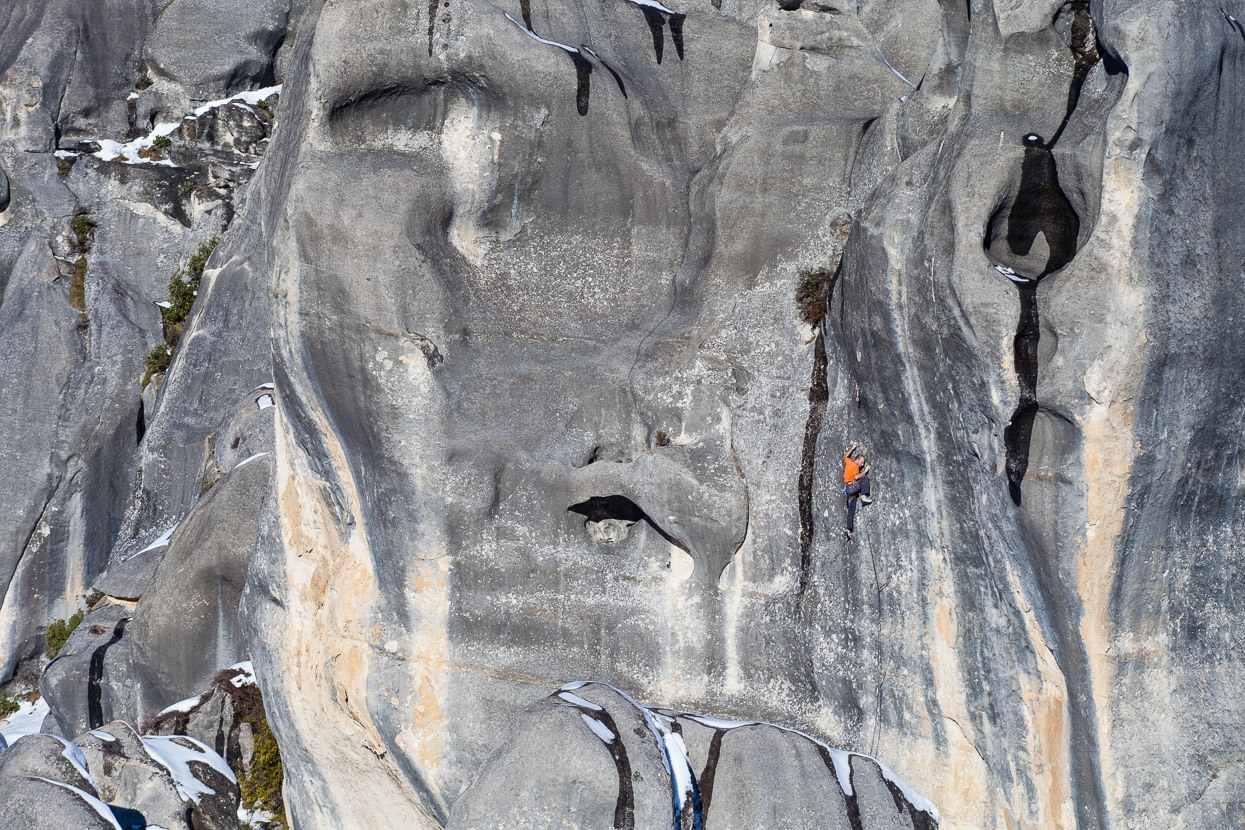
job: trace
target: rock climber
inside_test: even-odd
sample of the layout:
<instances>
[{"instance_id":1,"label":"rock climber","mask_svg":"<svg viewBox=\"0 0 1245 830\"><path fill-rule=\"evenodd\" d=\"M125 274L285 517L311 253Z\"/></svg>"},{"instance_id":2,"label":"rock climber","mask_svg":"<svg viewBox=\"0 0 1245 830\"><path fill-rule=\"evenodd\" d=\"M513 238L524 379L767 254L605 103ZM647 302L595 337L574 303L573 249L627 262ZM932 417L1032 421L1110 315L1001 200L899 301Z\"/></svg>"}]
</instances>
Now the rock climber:
<instances>
[{"instance_id":1,"label":"rock climber","mask_svg":"<svg viewBox=\"0 0 1245 830\"><path fill-rule=\"evenodd\" d=\"M850 539L854 529L854 518L858 498L863 505L871 504L869 479L868 478L869 468L865 454L858 450L858 443L853 443L844 456L845 472L845 483L844 494L846 505L846 518L845 537Z\"/></svg>"}]
</instances>

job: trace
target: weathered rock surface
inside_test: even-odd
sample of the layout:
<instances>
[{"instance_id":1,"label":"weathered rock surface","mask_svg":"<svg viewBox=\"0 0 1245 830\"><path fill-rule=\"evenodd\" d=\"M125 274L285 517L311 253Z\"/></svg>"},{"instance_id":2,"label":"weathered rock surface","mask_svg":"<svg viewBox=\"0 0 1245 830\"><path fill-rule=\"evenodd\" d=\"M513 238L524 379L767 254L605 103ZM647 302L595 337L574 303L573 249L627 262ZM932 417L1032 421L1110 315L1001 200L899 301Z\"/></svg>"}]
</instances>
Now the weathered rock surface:
<instances>
[{"instance_id":1,"label":"weathered rock surface","mask_svg":"<svg viewBox=\"0 0 1245 830\"><path fill-rule=\"evenodd\" d=\"M222 758L200 742L184 736L140 736L125 722L115 722L81 736L74 742L80 747L96 777L100 797L110 804L117 804L140 815L147 824L174 830L236 830L239 794L236 780Z\"/></svg>"},{"instance_id":2,"label":"weathered rock surface","mask_svg":"<svg viewBox=\"0 0 1245 830\"><path fill-rule=\"evenodd\" d=\"M239 785L223 758L196 740L182 736L139 736L127 723L115 722L84 734L73 742L47 734L27 734L7 747L0 740L0 827L57 830L68 828L132 828L161 827L167 830L238 830Z\"/></svg>"},{"instance_id":3,"label":"weathered rock surface","mask_svg":"<svg viewBox=\"0 0 1245 830\"><path fill-rule=\"evenodd\" d=\"M7 747L0 741L0 826L36 830L59 830L72 827L88 830L120 830L111 809L101 801L83 755L73 743L48 735L26 735Z\"/></svg>"},{"instance_id":4,"label":"weathered rock surface","mask_svg":"<svg viewBox=\"0 0 1245 830\"><path fill-rule=\"evenodd\" d=\"M200 243L224 232L271 132L272 116L261 108L211 104L167 82L154 89L142 83L141 47L161 4L128 1L110 9L85 0L16 1L0 17L0 107L6 115L0 154L7 196L0 221L0 449L6 475L0 489L0 584L6 588L0 610L0 677L8 677L18 661L37 653L47 623L68 616L109 562L142 548L187 511L197 493L202 455L171 472L137 451L156 413L144 411L139 384L147 351L162 338L159 302L166 299L168 278ZM195 430L192 447L223 422L240 395L272 376L241 339L224 345L184 344L176 362L211 366L213 356L238 352L256 367L252 378L223 377L232 394L200 404L188 417L208 428ZM178 125L173 147L153 148L157 121ZM236 321L242 312L239 304L228 313ZM155 455L162 461L173 441Z\"/></svg>"},{"instance_id":5,"label":"weathered rock surface","mask_svg":"<svg viewBox=\"0 0 1245 830\"><path fill-rule=\"evenodd\" d=\"M1245 173L1238 160L1245 7L1152 0L865 0L847 5L725 0L668 8L634 2L323 0L214 4L17 2L0 15L0 163L9 197L0 210L0 465L0 677L41 647L40 634L101 575L113 596L138 601L133 628L101 661L106 716L138 717L202 688L203 672L252 654L286 764L289 805L299 827L437 826L495 820L504 806L567 810L574 796L556 764L586 759L582 821L612 823L609 754L540 703L506 743L521 714L566 676L606 680L647 704L770 721L879 758L940 805L943 828L1227 827L1242 823L1245 631L1233 604L1242 587L1241 428ZM695 771L717 758L705 822L753 827L797 799L827 827L843 820L812 746L770 726L713 728L677 715ZM137 388L169 274L201 240L222 235L170 370L144 398ZM44 676L59 724L88 726L92 658L105 636L86 630ZM840 455L855 440L870 453L875 502L842 540ZM916 826L874 766L851 760L859 809ZM256 101L182 118L212 98L280 79L279 127ZM172 145L132 164L88 154L164 124ZM515 782L546 734L566 737L566 751L528 791ZM238 461L271 448L272 485L229 485ZM758 794L760 759L781 759L782 779ZM232 615L240 570L250 551L240 632ZM273 437L238 420L246 407L275 422ZM181 521L172 543L130 560ZM82 304L74 281L78 256L88 258ZM86 211L96 225L79 239L70 222ZM83 624L116 626L114 609ZM200 501L203 480L230 473Z\"/></svg>"},{"instance_id":6,"label":"weathered rock surface","mask_svg":"<svg viewBox=\"0 0 1245 830\"><path fill-rule=\"evenodd\" d=\"M70 827L83 830L122 830L109 807L85 791L42 777L18 777L14 778L0 778L0 821L6 827L18 827L30 830L62 830Z\"/></svg>"},{"instance_id":7,"label":"weathered rock surface","mask_svg":"<svg viewBox=\"0 0 1245 830\"><path fill-rule=\"evenodd\" d=\"M39 681L39 690L50 706L61 735L74 736L126 716L135 709L135 695L131 680L133 671L130 650L133 609L130 605L109 603L87 615L65 644L60 653L45 669Z\"/></svg>"},{"instance_id":8,"label":"weathered rock surface","mask_svg":"<svg viewBox=\"0 0 1245 830\"><path fill-rule=\"evenodd\" d=\"M179 526L151 584L137 604L131 646L135 685L141 698L138 708L146 717L206 686L217 669L240 661L247 655L238 624L238 604L245 582L250 558L256 544L261 509L265 501L273 472L270 454L242 462L213 486ZM186 649L185 643L198 643L198 648Z\"/></svg>"},{"instance_id":9,"label":"weathered rock surface","mask_svg":"<svg viewBox=\"0 0 1245 830\"><path fill-rule=\"evenodd\" d=\"M571 683L525 710L509 737L454 805L446 830L535 830L554 827L592 828L667 827L719 830L765 826L795 830L857 830L898 827L920 830L936 827L937 811L873 759L828 748L799 733L762 723L729 721L644 708L604 684Z\"/></svg>"}]
</instances>

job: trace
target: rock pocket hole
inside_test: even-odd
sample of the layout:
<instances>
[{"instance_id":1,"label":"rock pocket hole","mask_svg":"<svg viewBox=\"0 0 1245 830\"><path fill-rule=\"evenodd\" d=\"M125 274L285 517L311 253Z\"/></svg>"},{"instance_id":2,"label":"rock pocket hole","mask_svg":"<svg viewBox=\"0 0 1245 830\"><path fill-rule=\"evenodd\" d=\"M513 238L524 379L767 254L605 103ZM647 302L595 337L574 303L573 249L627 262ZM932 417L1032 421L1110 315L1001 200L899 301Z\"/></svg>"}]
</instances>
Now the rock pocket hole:
<instances>
[{"instance_id":1,"label":"rock pocket hole","mask_svg":"<svg viewBox=\"0 0 1245 830\"><path fill-rule=\"evenodd\" d=\"M627 538L632 527L637 523L645 522L663 538L675 546L687 552L687 547L672 537L647 515L641 508L628 498L620 495L612 495L601 497L595 497L568 507L569 511L585 517L585 528L597 541L608 544L621 541Z\"/></svg>"}]
</instances>

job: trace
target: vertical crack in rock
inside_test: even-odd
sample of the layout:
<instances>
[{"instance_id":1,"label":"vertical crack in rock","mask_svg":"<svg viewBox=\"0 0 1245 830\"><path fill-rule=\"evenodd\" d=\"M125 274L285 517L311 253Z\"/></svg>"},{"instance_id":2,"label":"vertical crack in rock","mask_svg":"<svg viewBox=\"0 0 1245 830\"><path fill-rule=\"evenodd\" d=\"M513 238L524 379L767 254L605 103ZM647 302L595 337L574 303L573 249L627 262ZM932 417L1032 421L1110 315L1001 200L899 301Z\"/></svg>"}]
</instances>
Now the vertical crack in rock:
<instances>
[{"instance_id":1,"label":"vertical crack in rock","mask_svg":"<svg viewBox=\"0 0 1245 830\"><path fill-rule=\"evenodd\" d=\"M136 443L141 443L146 433L145 408L145 403L140 397L140 404L138 410L136 421Z\"/></svg>"},{"instance_id":2,"label":"vertical crack in rock","mask_svg":"<svg viewBox=\"0 0 1245 830\"><path fill-rule=\"evenodd\" d=\"M684 50L683 27L686 16L681 14L671 14L669 18L669 23L673 44L675 48L677 57L682 61L684 58Z\"/></svg>"},{"instance_id":3,"label":"vertical crack in rock","mask_svg":"<svg viewBox=\"0 0 1245 830\"><path fill-rule=\"evenodd\" d=\"M930 815L918 809L907 800L899 786L886 776L882 776L882 781L888 789L891 795L897 811L900 815L907 813L914 830L937 830L937 826Z\"/></svg>"},{"instance_id":4,"label":"vertical crack in rock","mask_svg":"<svg viewBox=\"0 0 1245 830\"><path fill-rule=\"evenodd\" d=\"M520 0L520 7L522 20L527 28L534 31L531 15L531 5L530 0Z\"/></svg>"},{"instance_id":5,"label":"vertical crack in rock","mask_svg":"<svg viewBox=\"0 0 1245 830\"><path fill-rule=\"evenodd\" d=\"M654 0L627 0L638 7L643 14L650 30L657 64L662 64L664 49L664 27L668 23L671 31L672 41L679 59L684 60L684 44L683 29L686 15L677 13ZM720 8L720 0L716 0L714 8Z\"/></svg>"},{"instance_id":6,"label":"vertical crack in rock","mask_svg":"<svg viewBox=\"0 0 1245 830\"><path fill-rule=\"evenodd\" d=\"M614 77L625 98L626 92L621 77L594 52L586 46L576 48L541 37L530 28L517 20L507 12L502 13L508 20L532 39L542 44L560 49L568 55L576 72L576 106L579 116L587 116L590 97L590 77L593 66L585 55L590 55L602 64Z\"/></svg>"},{"instance_id":7,"label":"vertical crack in rock","mask_svg":"<svg viewBox=\"0 0 1245 830\"><path fill-rule=\"evenodd\" d=\"M842 257L833 272L822 270L802 273L796 300L802 319L817 330L814 346L814 361L809 391L809 413L804 436L798 485L798 509L800 520L800 575L797 593L797 604L802 606L811 577L815 510L813 491L817 444L829 401L828 376L828 360L825 346L824 323L841 271Z\"/></svg>"},{"instance_id":8,"label":"vertical crack in rock","mask_svg":"<svg viewBox=\"0 0 1245 830\"><path fill-rule=\"evenodd\" d=\"M590 95L590 75L592 71L592 64L581 54L577 52L568 54L575 68L577 84L576 93L576 103L577 111L580 116L586 116L588 112Z\"/></svg>"},{"instance_id":9,"label":"vertical crack in rock","mask_svg":"<svg viewBox=\"0 0 1245 830\"><path fill-rule=\"evenodd\" d=\"M614 736L613 741L607 741L594 730L593 732L606 748L614 762L618 777L618 789L613 824L614 830L635 830L634 794L630 761L622 739L622 734L613 718L607 710L599 707L591 709L572 702L558 693L547 698L558 705L576 710L584 717L599 723Z\"/></svg>"},{"instance_id":10,"label":"vertical crack in rock","mask_svg":"<svg viewBox=\"0 0 1245 830\"><path fill-rule=\"evenodd\" d=\"M812 560L812 547L814 532L814 510L813 487L818 439L823 425L829 399L828 381L827 377L828 363L823 331L819 329L815 341L814 362L809 392L809 413L804 436L798 485L798 507L800 519L800 532L801 566L797 601L802 604L811 578Z\"/></svg>"},{"instance_id":11,"label":"vertical crack in rock","mask_svg":"<svg viewBox=\"0 0 1245 830\"><path fill-rule=\"evenodd\" d=\"M840 788L843 795L848 820L851 830L864 830L864 827L856 794L854 782L854 771L849 762L849 771L848 788L851 792L842 789L833 760L828 749L818 741L817 749L832 779Z\"/></svg>"},{"instance_id":12,"label":"vertical crack in rock","mask_svg":"<svg viewBox=\"0 0 1245 830\"><path fill-rule=\"evenodd\" d=\"M628 97L627 91L623 80L619 73L615 70L593 50L585 45L581 45L580 49L590 55L613 76L624 98Z\"/></svg>"},{"instance_id":13,"label":"vertical crack in rock","mask_svg":"<svg viewBox=\"0 0 1245 830\"><path fill-rule=\"evenodd\" d=\"M1100 59L1101 55L1098 43L1095 25L1090 14L1090 0L1073 0L1063 8L1071 13L1069 36L1069 46L1074 56L1075 61L1072 81L1069 88L1066 112L1062 122L1052 138L1049 145L1052 149L1063 133L1078 103L1083 86L1090 72Z\"/></svg>"},{"instance_id":14,"label":"vertical crack in rock","mask_svg":"<svg viewBox=\"0 0 1245 830\"><path fill-rule=\"evenodd\" d=\"M657 65L662 63L664 48L664 18L660 12L647 6L640 6L651 33Z\"/></svg>"},{"instance_id":15,"label":"vertical crack in rock","mask_svg":"<svg viewBox=\"0 0 1245 830\"><path fill-rule=\"evenodd\" d=\"M1038 350L1040 323L1035 288L1042 279L1068 265L1077 254L1081 220L1061 187L1053 148L1063 134L1078 103L1085 80L1102 55L1087 0L1071 0L1056 17L1056 24L1067 13L1069 47L1074 55L1074 67L1063 120L1049 143L1034 133L1025 136L1019 187L1010 204L996 209L988 224L984 245L991 259L1017 286L1021 307L1014 343L1014 362L1020 389L1018 404L1004 433L1008 489L1011 499L1018 507L1022 500L1022 483L1027 471L1033 426L1040 405L1037 398Z\"/></svg>"},{"instance_id":16,"label":"vertical crack in rock","mask_svg":"<svg viewBox=\"0 0 1245 830\"><path fill-rule=\"evenodd\" d=\"M1038 365L1039 320L1036 296L1036 282L1017 285L1021 308L1018 325L1014 339L1014 361L1020 389L1018 405L1004 433L1006 456L1006 472L1010 497L1017 506L1021 504L1021 485L1027 471L1032 430L1038 407L1036 392Z\"/></svg>"},{"instance_id":17,"label":"vertical crack in rock","mask_svg":"<svg viewBox=\"0 0 1245 830\"><path fill-rule=\"evenodd\" d=\"M430 58L433 54L434 48L434 40L437 6L438 0L428 0L427 49L427 53Z\"/></svg>"},{"instance_id":18,"label":"vertical crack in rock","mask_svg":"<svg viewBox=\"0 0 1245 830\"><path fill-rule=\"evenodd\" d=\"M92 654L89 666L88 685L88 719L89 729L96 729L106 724L102 708L102 685L104 662L108 650L123 637L129 618L125 618L118 621L109 640L95 649Z\"/></svg>"},{"instance_id":19,"label":"vertical crack in rock","mask_svg":"<svg viewBox=\"0 0 1245 830\"><path fill-rule=\"evenodd\" d=\"M708 751L705 766L697 780L700 798L702 816L707 820L709 813L717 767L720 757L722 741L728 730L719 728L715 730Z\"/></svg>"}]
</instances>

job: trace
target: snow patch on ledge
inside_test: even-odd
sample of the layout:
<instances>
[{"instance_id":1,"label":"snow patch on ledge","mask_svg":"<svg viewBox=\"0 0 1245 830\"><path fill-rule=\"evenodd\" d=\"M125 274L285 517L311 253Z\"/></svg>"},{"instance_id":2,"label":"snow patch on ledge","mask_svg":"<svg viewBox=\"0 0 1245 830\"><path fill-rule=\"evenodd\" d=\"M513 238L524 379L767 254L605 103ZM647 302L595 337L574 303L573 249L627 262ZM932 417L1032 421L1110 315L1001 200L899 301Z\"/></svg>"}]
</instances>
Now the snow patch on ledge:
<instances>
[{"instance_id":1,"label":"snow patch on ledge","mask_svg":"<svg viewBox=\"0 0 1245 830\"><path fill-rule=\"evenodd\" d=\"M251 456L236 464L234 468L235 470L244 466L260 458L270 455L270 452L262 452Z\"/></svg>"},{"instance_id":2,"label":"snow patch on ledge","mask_svg":"<svg viewBox=\"0 0 1245 830\"><path fill-rule=\"evenodd\" d=\"M641 711L658 741L675 791L676 806L681 807L684 798L693 792L694 778L688 753L681 737L672 727L675 717L682 717L713 729L733 729L748 726L763 725L801 736L826 750L833 765L836 779L844 795L850 797L854 795L851 779L850 759L853 755L876 763L883 778L899 789L914 809L926 813L937 822L941 820L939 811L931 800L911 787L889 767L872 756L836 749L800 730L760 721L738 721L670 710L660 711L640 705L624 692L608 684L595 681L572 681L560 687L558 697L566 700L571 697L582 700L579 696L567 694L592 683L610 688Z\"/></svg>"},{"instance_id":3,"label":"snow patch on ledge","mask_svg":"<svg viewBox=\"0 0 1245 830\"><path fill-rule=\"evenodd\" d=\"M41 697L33 703L24 700L20 702L18 711L12 715L5 721L0 721L0 733L10 745L20 738L30 734L39 734L44 720L50 712L49 704Z\"/></svg>"},{"instance_id":4,"label":"snow patch on ledge","mask_svg":"<svg viewBox=\"0 0 1245 830\"><path fill-rule=\"evenodd\" d=\"M198 803L203 795L216 793L213 789L199 779L190 768L192 761L205 764L221 774L233 783L237 783L235 775L222 758L202 743L186 736L145 736L140 738L149 756L167 769L182 800Z\"/></svg>"},{"instance_id":5,"label":"snow patch on ledge","mask_svg":"<svg viewBox=\"0 0 1245 830\"><path fill-rule=\"evenodd\" d=\"M164 533L148 546L134 554L136 556L168 545L175 530L179 526L180 522L176 522L167 529Z\"/></svg>"}]
</instances>

